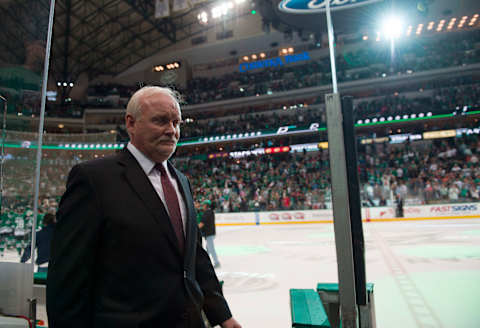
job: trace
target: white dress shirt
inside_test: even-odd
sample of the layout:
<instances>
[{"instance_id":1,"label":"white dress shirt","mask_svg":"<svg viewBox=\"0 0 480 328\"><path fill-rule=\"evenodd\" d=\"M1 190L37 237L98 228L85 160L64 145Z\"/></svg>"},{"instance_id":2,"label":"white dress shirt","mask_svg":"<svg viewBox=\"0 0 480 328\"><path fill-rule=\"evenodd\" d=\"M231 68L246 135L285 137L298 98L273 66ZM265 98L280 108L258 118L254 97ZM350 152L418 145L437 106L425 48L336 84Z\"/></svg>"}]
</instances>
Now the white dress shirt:
<instances>
[{"instance_id":1,"label":"white dress shirt","mask_svg":"<svg viewBox=\"0 0 480 328\"><path fill-rule=\"evenodd\" d=\"M130 152L135 158L138 162L152 184L157 193L161 199L168 214L168 208L166 204L164 193L161 181L161 174L159 170L154 169L156 163L151 160L147 157L131 143L129 141L127 148ZM168 168L167 161L161 163L165 168L168 176L177 194L182 219L184 235L186 230L186 207L185 202L179 189L177 181L171 174Z\"/></svg>"}]
</instances>

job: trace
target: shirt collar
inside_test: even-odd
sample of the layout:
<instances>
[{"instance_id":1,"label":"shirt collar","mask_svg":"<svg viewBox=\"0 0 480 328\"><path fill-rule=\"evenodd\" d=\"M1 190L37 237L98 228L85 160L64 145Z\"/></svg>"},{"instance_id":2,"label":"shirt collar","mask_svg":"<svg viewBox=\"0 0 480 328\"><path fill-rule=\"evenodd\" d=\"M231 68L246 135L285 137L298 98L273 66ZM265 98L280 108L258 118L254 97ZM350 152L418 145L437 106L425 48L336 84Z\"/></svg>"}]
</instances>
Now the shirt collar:
<instances>
[{"instance_id":1,"label":"shirt collar","mask_svg":"<svg viewBox=\"0 0 480 328\"><path fill-rule=\"evenodd\" d=\"M138 162L142 168L146 175L149 175L156 164L156 163L143 154L141 151L130 142L129 142L127 146L127 148L130 152L135 158ZM164 161L161 163L165 168L168 173L167 162L167 161Z\"/></svg>"}]
</instances>

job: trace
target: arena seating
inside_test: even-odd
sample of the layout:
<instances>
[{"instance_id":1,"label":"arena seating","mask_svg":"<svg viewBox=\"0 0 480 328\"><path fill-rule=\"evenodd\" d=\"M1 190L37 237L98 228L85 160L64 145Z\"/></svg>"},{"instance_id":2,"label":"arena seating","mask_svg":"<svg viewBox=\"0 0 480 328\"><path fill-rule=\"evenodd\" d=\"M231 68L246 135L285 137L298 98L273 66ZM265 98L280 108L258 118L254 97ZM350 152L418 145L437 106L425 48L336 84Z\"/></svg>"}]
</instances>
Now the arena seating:
<instances>
[{"instance_id":1,"label":"arena seating","mask_svg":"<svg viewBox=\"0 0 480 328\"><path fill-rule=\"evenodd\" d=\"M401 94L396 94L357 101L354 110L356 120L361 120L392 116L391 117L423 113L442 114L452 113L459 108L467 107L476 108L480 107L480 86L477 82L473 84L456 85L418 92L413 96ZM313 109L307 107L299 107L294 109L290 109L239 115L223 116L221 120L201 119L184 125L182 129L182 140L197 137L232 134L241 131L257 131L278 128L280 121L283 126L293 125L300 126L307 126L311 123L316 122L326 126L325 114L317 108Z\"/></svg>"},{"instance_id":2,"label":"arena seating","mask_svg":"<svg viewBox=\"0 0 480 328\"><path fill-rule=\"evenodd\" d=\"M371 47L370 43L359 43L356 51L343 53L341 49L337 49L337 66L339 82L379 77L388 72L388 75L405 74L409 71L415 72L462 65L479 62L480 53L475 47L479 32L475 31L464 34L429 40L427 38L404 47L402 53L390 67L386 64L389 60L389 48ZM187 104L195 104L227 99L264 94L268 92L278 92L332 83L329 76L330 69L329 58L326 56L306 64L289 67L265 69L259 72L233 73L220 77L207 78L201 77L190 80L184 93L187 97ZM451 38L457 38L454 43L447 40Z\"/></svg>"},{"instance_id":3,"label":"arena seating","mask_svg":"<svg viewBox=\"0 0 480 328\"><path fill-rule=\"evenodd\" d=\"M328 154L327 150L309 153L283 154L204 160L195 159L196 148L180 149L174 161L191 179L196 199L199 203L210 198L218 212L231 212L282 209L320 209L330 207L331 199ZM406 203L431 204L438 202L453 202L478 201L480 192L480 143L476 134L466 137L411 143L397 147L393 145L367 145L359 148L359 172L363 206L393 206L393 201L398 194L405 198ZM381 77L384 71L389 75L407 74L435 69L479 63L478 30L435 38L422 38L406 48L393 66L385 68L386 50L369 48L369 43L360 42L348 51L338 50L339 82ZM315 59L306 64L205 78L192 78L184 93L187 97L187 105L241 97L271 91L285 91L330 83L328 57ZM355 109L356 120L377 117L430 112L436 114L450 113L465 107L478 109L480 85L472 74L431 84L420 90L405 89L398 92L381 92L356 98ZM34 153L28 149L10 150L11 160L5 162L4 201L5 214L0 221L0 234L5 237L0 244L0 254L4 248L22 249L26 241L19 237L21 229L27 231L31 225L32 195ZM194 137L232 133L242 130L266 130L277 127L279 121L286 125L303 125L312 121L325 124L325 115L318 111L301 108L257 111L253 114L223 114L213 119L201 116L182 127L182 140ZM94 158L93 153L78 151L45 150L40 179L40 213L54 211L64 190L69 170L75 163ZM138 87L113 84L100 84L89 87L89 94L92 98L113 96L127 99ZM277 139L263 139L249 145L238 143L229 144L225 151L244 150L244 148L289 145L289 138ZM65 134L65 142L94 142L107 139L106 134L85 134L71 135ZM6 137L17 140L35 140L27 134ZM204 154L217 151L217 145L203 147L200 151ZM315 136L304 136L302 142L318 142ZM55 142L47 133L44 141ZM85 108L89 104L73 104Z\"/></svg>"},{"instance_id":4,"label":"arena seating","mask_svg":"<svg viewBox=\"0 0 480 328\"><path fill-rule=\"evenodd\" d=\"M233 158L224 158L208 160L205 167L205 161L193 160L180 163L182 169L187 172L194 188L196 199L200 202L206 199L213 199L217 211L226 212L283 209L309 209L328 208L330 201L328 150L323 150L319 152L269 155L237 159ZM362 190L362 201L364 206L392 205L391 199L400 192L409 201L423 204L441 202L475 201L479 199L480 177L480 169L477 165L480 147L477 135L461 138L428 143L412 144L401 148L394 145L367 147L359 150L359 173ZM204 178L204 171L209 175Z\"/></svg>"},{"instance_id":5,"label":"arena seating","mask_svg":"<svg viewBox=\"0 0 480 328\"><path fill-rule=\"evenodd\" d=\"M436 37L426 37L402 46L402 51L394 62L390 63L389 47L372 47L370 42L360 41L352 47L344 48L340 46L337 50L337 73L339 82L356 81L365 79L408 74L452 67L460 67L464 65L474 64L480 62L480 52L477 45L480 31L474 30L466 32L449 34ZM268 68L258 71L228 73L218 77L213 68L208 77L195 77L189 80L185 87L175 86L185 97L188 105L201 104L214 101L261 95L322 85L327 85L331 83L329 58L327 53L323 53L319 58L313 56L313 60L304 64L288 66L279 68ZM127 86L119 84L100 83L89 86L87 100L75 100L67 105L57 106L49 103L46 113L47 116L70 117L81 117L85 108L123 108L130 95L137 89L138 85ZM11 94L8 106L9 113L17 113L19 105L25 100ZM37 105L25 106L25 115L38 115L39 106ZM3 81L2 83L14 87L17 81ZM117 97L114 101L110 101L110 97Z\"/></svg>"},{"instance_id":6,"label":"arena seating","mask_svg":"<svg viewBox=\"0 0 480 328\"><path fill-rule=\"evenodd\" d=\"M268 210L297 210L330 208L331 202L328 150L321 150L317 152L276 154L238 158L220 158L208 160L196 160L185 158L174 159L178 167L187 174L192 184L196 201L200 203L207 199L212 201L217 212L230 212ZM359 149L359 176L361 184L362 206L393 206L396 195L404 198L406 204L427 204L478 201L480 192L480 138L474 134L468 136L396 145L367 145ZM0 220L0 234L4 237L0 243L0 254L6 249L16 249L19 253L27 244L26 236L32 224L32 206L31 191L33 166L32 161L21 157L6 165L5 195L3 216ZM50 150L45 158L56 157L45 161L41 171L41 195L39 213L54 212L64 191L69 169L73 164L95 157L84 152L83 158L73 151Z\"/></svg>"}]
</instances>

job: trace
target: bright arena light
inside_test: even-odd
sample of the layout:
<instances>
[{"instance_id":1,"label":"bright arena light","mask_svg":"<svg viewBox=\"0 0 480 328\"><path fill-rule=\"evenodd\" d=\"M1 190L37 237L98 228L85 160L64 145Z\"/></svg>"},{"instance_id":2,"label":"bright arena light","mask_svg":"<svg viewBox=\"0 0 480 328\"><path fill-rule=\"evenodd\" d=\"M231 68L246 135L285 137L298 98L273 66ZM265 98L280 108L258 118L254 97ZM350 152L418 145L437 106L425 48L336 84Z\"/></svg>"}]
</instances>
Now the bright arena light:
<instances>
[{"instance_id":1,"label":"bright arena light","mask_svg":"<svg viewBox=\"0 0 480 328\"><path fill-rule=\"evenodd\" d=\"M234 7L234 4L232 2L228 1L226 2L221 4L217 6L212 8L211 12L214 19L219 18L228 14L230 10Z\"/></svg>"},{"instance_id":2,"label":"bright arena light","mask_svg":"<svg viewBox=\"0 0 480 328\"><path fill-rule=\"evenodd\" d=\"M207 12L203 11L202 12L198 14L197 18L201 24L208 24L208 16Z\"/></svg>"},{"instance_id":3,"label":"bright arena light","mask_svg":"<svg viewBox=\"0 0 480 328\"><path fill-rule=\"evenodd\" d=\"M404 29L404 23L402 19L398 17L393 16L389 16L384 19L381 26L381 34L385 36L388 39L393 39L397 38L403 33Z\"/></svg>"}]
</instances>

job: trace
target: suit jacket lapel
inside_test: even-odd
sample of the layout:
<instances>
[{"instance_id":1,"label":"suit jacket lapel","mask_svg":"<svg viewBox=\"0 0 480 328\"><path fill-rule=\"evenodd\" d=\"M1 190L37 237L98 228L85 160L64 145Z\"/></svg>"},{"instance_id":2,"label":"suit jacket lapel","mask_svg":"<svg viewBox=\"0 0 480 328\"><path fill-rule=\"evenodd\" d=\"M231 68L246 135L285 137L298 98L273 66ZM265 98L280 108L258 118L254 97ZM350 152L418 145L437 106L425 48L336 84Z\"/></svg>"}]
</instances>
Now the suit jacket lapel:
<instances>
[{"instance_id":1,"label":"suit jacket lapel","mask_svg":"<svg viewBox=\"0 0 480 328\"><path fill-rule=\"evenodd\" d=\"M177 240L167 212L161 200L150 181L141 167L133 156L128 150L125 150L120 153L119 163L125 167L125 178L135 192L140 198L155 220L161 227L163 231L165 231L168 239L173 245L180 255L179 245Z\"/></svg>"}]
</instances>

